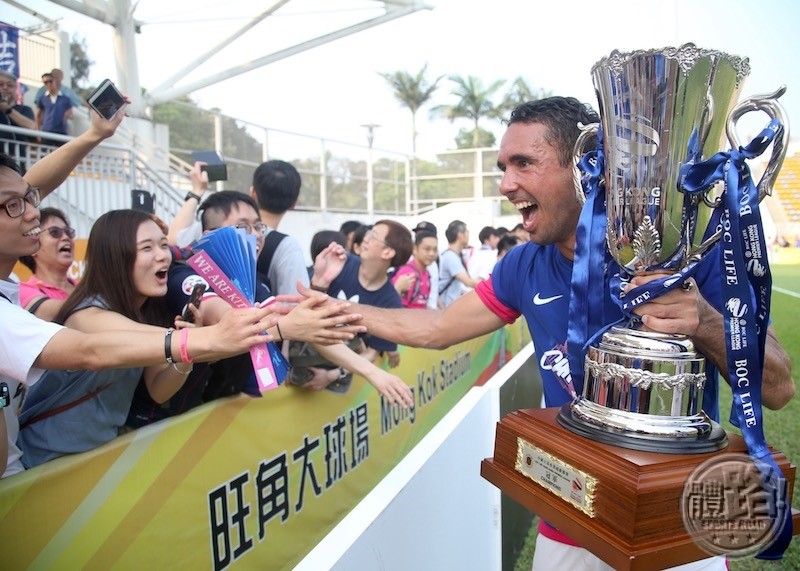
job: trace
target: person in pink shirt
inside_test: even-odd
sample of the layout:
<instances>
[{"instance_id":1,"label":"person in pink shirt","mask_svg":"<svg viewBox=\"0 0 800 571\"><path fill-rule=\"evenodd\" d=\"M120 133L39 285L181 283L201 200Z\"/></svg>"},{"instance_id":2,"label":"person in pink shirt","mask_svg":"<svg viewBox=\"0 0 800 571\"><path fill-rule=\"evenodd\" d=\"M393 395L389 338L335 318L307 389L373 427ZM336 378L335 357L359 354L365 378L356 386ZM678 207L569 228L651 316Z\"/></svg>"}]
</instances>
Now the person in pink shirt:
<instances>
[{"instance_id":1,"label":"person in pink shirt","mask_svg":"<svg viewBox=\"0 0 800 571\"><path fill-rule=\"evenodd\" d=\"M415 242L412 257L409 262L397 269L392 278L393 283L397 282L400 278L406 275L413 276L409 287L401 295L401 300L404 307L411 308L425 309L431 292L431 277L427 269L436 259L438 254L438 240L435 234L423 231L415 233Z\"/></svg>"},{"instance_id":2,"label":"person in pink shirt","mask_svg":"<svg viewBox=\"0 0 800 571\"><path fill-rule=\"evenodd\" d=\"M20 261L32 271L33 275L27 281L20 283L20 305L41 319L52 321L64 301L75 288L76 282L67 275L74 260L74 243L75 231L70 226L67 217L61 210L54 208L42 208L39 239L40 249L32 255L21 257Z\"/></svg>"}]
</instances>

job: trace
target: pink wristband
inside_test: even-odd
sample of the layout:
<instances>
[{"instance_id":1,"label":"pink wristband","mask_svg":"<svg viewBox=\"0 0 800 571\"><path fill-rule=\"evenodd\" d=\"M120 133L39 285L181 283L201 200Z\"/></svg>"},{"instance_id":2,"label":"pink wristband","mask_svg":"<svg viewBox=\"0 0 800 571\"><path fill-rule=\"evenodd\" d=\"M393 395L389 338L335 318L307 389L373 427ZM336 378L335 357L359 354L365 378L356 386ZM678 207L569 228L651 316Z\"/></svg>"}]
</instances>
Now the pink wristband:
<instances>
[{"instance_id":1,"label":"pink wristband","mask_svg":"<svg viewBox=\"0 0 800 571\"><path fill-rule=\"evenodd\" d=\"M188 352L188 328L184 328L180 330L180 351L181 361L185 363L191 363L192 359Z\"/></svg>"}]
</instances>

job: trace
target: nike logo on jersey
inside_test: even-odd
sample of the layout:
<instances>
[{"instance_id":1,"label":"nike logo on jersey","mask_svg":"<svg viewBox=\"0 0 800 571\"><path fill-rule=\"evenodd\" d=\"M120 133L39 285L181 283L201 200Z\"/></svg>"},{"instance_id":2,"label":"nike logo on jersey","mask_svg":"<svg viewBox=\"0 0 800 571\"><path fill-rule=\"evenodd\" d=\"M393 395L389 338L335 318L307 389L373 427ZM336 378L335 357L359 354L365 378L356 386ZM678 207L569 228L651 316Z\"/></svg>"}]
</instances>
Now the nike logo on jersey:
<instances>
[{"instance_id":1,"label":"nike logo on jersey","mask_svg":"<svg viewBox=\"0 0 800 571\"><path fill-rule=\"evenodd\" d=\"M537 291L533 299L533 303L538 306L547 304L564 296L562 295L558 295L550 297L544 298L540 297L540 295Z\"/></svg>"}]
</instances>

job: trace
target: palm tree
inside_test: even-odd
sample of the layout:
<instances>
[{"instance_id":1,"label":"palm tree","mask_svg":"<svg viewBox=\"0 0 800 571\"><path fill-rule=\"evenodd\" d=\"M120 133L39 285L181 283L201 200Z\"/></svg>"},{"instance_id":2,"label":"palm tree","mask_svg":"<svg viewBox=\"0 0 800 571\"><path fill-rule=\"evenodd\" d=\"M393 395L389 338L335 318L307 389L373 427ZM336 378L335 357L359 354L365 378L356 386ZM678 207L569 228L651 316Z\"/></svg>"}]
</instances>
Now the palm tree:
<instances>
[{"instance_id":1,"label":"palm tree","mask_svg":"<svg viewBox=\"0 0 800 571\"><path fill-rule=\"evenodd\" d=\"M419 109L432 98L434 92L443 76L440 76L430 83L426 77L427 67L427 62L415 76L405 71L398 71L391 73L379 73L392 87L394 96L400 103L411 111L412 121L412 178L413 198L416 209L418 206L418 187L416 175L416 140L417 136L416 121L416 115Z\"/></svg>"},{"instance_id":2,"label":"palm tree","mask_svg":"<svg viewBox=\"0 0 800 571\"><path fill-rule=\"evenodd\" d=\"M454 105L445 105L434 107L433 112L444 116L452 122L459 118L467 118L473 122L473 147L477 147L480 139L479 122L481 118L488 118L499 119L502 115L502 107L492 102L492 97L506 81L498 79L485 89L481 80L473 76L464 77L452 75L449 79L455 84L455 88L450 92L458 98L458 102Z\"/></svg>"},{"instance_id":3,"label":"palm tree","mask_svg":"<svg viewBox=\"0 0 800 571\"><path fill-rule=\"evenodd\" d=\"M522 76L518 76L511 84L503 99L500 106L504 115L509 114L520 104L528 101L532 101L542 99L551 96L552 92L541 89L535 93L533 89Z\"/></svg>"}]
</instances>

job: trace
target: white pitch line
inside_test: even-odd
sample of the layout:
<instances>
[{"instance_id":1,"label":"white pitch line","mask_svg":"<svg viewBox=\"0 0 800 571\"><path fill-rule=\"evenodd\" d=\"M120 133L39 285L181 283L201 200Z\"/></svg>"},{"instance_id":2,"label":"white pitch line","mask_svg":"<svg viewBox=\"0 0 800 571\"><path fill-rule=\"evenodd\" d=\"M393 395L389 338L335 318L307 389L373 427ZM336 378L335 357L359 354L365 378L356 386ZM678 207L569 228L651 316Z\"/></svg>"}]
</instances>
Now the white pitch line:
<instances>
[{"instance_id":1,"label":"white pitch line","mask_svg":"<svg viewBox=\"0 0 800 571\"><path fill-rule=\"evenodd\" d=\"M791 296L796 298L800 298L800 294L796 292L779 287L775 286L771 287L775 291Z\"/></svg>"}]
</instances>

